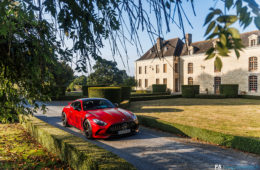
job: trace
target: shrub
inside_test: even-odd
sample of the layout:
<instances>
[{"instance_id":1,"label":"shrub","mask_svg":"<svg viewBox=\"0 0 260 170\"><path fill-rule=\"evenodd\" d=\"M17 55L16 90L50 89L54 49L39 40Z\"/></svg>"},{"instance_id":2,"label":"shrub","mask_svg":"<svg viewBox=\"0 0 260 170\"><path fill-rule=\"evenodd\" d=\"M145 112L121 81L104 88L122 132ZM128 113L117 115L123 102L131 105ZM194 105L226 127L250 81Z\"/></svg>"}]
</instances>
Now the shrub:
<instances>
[{"instance_id":1,"label":"shrub","mask_svg":"<svg viewBox=\"0 0 260 170\"><path fill-rule=\"evenodd\" d=\"M107 85L89 85L87 86L82 86L83 97L84 96L88 96L88 88L91 87L104 87Z\"/></svg>"},{"instance_id":2,"label":"shrub","mask_svg":"<svg viewBox=\"0 0 260 170\"><path fill-rule=\"evenodd\" d=\"M195 98L208 99L222 99L227 97L223 94L197 94L196 93Z\"/></svg>"},{"instance_id":3,"label":"shrub","mask_svg":"<svg viewBox=\"0 0 260 170\"><path fill-rule=\"evenodd\" d=\"M152 93L150 92L152 91L147 90L136 90L135 93L142 94Z\"/></svg>"},{"instance_id":4,"label":"shrub","mask_svg":"<svg viewBox=\"0 0 260 170\"><path fill-rule=\"evenodd\" d=\"M153 93L160 92L166 92L166 84L154 84L153 83L152 88Z\"/></svg>"},{"instance_id":5,"label":"shrub","mask_svg":"<svg viewBox=\"0 0 260 170\"><path fill-rule=\"evenodd\" d=\"M180 95L150 95L148 96L139 96L131 97L131 101L141 101L154 100L165 99L174 98L178 98L182 96Z\"/></svg>"},{"instance_id":6,"label":"shrub","mask_svg":"<svg viewBox=\"0 0 260 170\"><path fill-rule=\"evenodd\" d=\"M239 85L237 84L221 84L220 87L220 93L225 95L226 97L233 98L237 98L238 96L238 89Z\"/></svg>"},{"instance_id":7,"label":"shrub","mask_svg":"<svg viewBox=\"0 0 260 170\"><path fill-rule=\"evenodd\" d=\"M131 87L129 86L122 86L121 89L121 101L128 100L130 99L131 91Z\"/></svg>"},{"instance_id":8,"label":"shrub","mask_svg":"<svg viewBox=\"0 0 260 170\"><path fill-rule=\"evenodd\" d=\"M188 98L194 98L196 94L200 94L199 93L200 86L198 85L182 85L182 96Z\"/></svg>"},{"instance_id":9,"label":"shrub","mask_svg":"<svg viewBox=\"0 0 260 170\"><path fill-rule=\"evenodd\" d=\"M119 87L89 87L88 90L88 94L90 98L93 97L101 98L105 98L109 100L114 103L118 103L119 104L121 100L121 88Z\"/></svg>"}]
</instances>

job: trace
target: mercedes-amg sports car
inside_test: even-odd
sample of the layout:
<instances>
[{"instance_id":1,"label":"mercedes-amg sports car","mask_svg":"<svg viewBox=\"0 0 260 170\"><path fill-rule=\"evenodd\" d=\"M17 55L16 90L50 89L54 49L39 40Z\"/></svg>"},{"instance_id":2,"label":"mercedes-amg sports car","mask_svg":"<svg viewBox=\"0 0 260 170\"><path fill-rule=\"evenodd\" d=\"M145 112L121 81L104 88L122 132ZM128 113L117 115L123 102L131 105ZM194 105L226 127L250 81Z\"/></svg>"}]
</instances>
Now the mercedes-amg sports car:
<instances>
[{"instance_id":1,"label":"mercedes-amg sports car","mask_svg":"<svg viewBox=\"0 0 260 170\"><path fill-rule=\"evenodd\" d=\"M126 134L133 134L137 132L139 128L139 124L137 118L135 114L129 111L119 108L108 100L101 98L85 98L79 99L74 101L63 108L62 113L62 120L63 126L73 126L79 129L84 132L85 136L88 138L107 138L111 136L121 135Z\"/></svg>"}]
</instances>

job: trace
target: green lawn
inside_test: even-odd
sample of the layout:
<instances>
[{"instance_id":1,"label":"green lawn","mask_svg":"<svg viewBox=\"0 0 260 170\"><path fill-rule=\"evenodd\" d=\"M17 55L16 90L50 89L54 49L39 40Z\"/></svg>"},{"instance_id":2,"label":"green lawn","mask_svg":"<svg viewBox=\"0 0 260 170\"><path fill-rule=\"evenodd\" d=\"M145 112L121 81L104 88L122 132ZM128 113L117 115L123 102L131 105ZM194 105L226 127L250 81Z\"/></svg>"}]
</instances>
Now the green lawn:
<instances>
[{"instance_id":1,"label":"green lawn","mask_svg":"<svg viewBox=\"0 0 260 170\"><path fill-rule=\"evenodd\" d=\"M53 154L49 152L33 139L24 129L21 124L0 124L0 169L45 169L43 168L52 169L72 169L64 162L63 162L57 157Z\"/></svg>"},{"instance_id":2,"label":"green lawn","mask_svg":"<svg viewBox=\"0 0 260 170\"><path fill-rule=\"evenodd\" d=\"M147 101L137 102L132 102L129 109L138 115L143 115L151 117L172 123L175 123L192 126L224 133L229 134L241 136L252 137L260 139L260 100L248 99L197 99L177 98L172 99L167 99Z\"/></svg>"}]
</instances>

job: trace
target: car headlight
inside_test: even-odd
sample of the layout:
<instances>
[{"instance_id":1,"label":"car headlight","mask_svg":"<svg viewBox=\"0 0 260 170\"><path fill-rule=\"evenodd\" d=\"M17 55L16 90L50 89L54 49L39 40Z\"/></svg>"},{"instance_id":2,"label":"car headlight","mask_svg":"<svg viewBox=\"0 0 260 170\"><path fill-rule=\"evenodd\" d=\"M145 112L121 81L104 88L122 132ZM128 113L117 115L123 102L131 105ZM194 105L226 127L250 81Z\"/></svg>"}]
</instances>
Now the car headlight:
<instances>
[{"instance_id":1,"label":"car headlight","mask_svg":"<svg viewBox=\"0 0 260 170\"><path fill-rule=\"evenodd\" d=\"M93 119L94 122L98 125L102 126L106 126L107 124L107 123L98 119Z\"/></svg>"}]
</instances>

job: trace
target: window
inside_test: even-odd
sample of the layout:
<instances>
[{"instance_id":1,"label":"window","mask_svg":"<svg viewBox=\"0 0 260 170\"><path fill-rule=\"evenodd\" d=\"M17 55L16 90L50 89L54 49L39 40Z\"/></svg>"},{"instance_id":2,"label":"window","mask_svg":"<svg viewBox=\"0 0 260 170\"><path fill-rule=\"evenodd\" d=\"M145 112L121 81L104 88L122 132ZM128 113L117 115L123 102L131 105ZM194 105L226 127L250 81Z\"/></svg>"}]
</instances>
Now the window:
<instances>
[{"instance_id":1,"label":"window","mask_svg":"<svg viewBox=\"0 0 260 170\"><path fill-rule=\"evenodd\" d=\"M251 76L249 76L249 91L252 91L256 92L257 90L257 76L253 75Z\"/></svg>"},{"instance_id":2,"label":"window","mask_svg":"<svg viewBox=\"0 0 260 170\"><path fill-rule=\"evenodd\" d=\"M176 77L175 82L175 92L178 92L179 90L178 86L179 88L179 81Z\"/></svg>"},{"instance_id":3,"label":"window","mask_svg":"<svg viewBox=\"0 0 260 170\"><path fill-rule=\"evenodd\" d=\"M175 73L178 73L178 63L175 63Z\"/></svg>"},{"instance_id":4,"label":"window","mask_svg":"<svg viewBox=\"0 0 260 170\"><path fill-rule=\"evenodd\" d=\"M84 101L83 99L83 110L85 111L89 110L102 109L109 108L113 108L115 107L110 101L106 100L86 100Z\"/></svg>"},{"instance_id":5,"label":"window","mask_svg":"<svg viewBox=\"0 0 260 170\"><path fill-rule=\"evenodd\" d=\"M257 70L257 57L250 57L249 60L249 71L252 71Z\"/></svg>"},{"instance_id":6,"label":"window","mask_svg":"<svg viewBox=\"0 0 260 170\"><path fill-rule=\"evenodd\" d=\"M159 79L156 79L156 84L160 84Z\"/></svg>"},{"instance_id":7,"label":"window","mask_svg":"<svg viewBox=\"0 0 260 170\"><path fill-rule=\"evenodd\" d=\"M159 65L156 65L156 73L159 73Z\"/></svg>"},{"instance_id":8,"label":"window","mask_svg":"<svg viewBox=\"0 0 260 170\"><path fill-rule=\"evenodd\" d=\"M147 66L145 66L145 74L147 74Z\"/></svg>"},{"instance_id":9,"label":"window","mask_svg":"<svg viewBox=\"0 0 260 170\"><path fill-rule=\"evenodd\" d=\"M167 64L163 64L163 73L167 73Z\"/></svg>"},{"instance_id":10,"label":"window","mask_svg":"<svg viewBox=\"0 0 260 170\"><path fill-rule=\"evenodd\" d=\"M142 82L140 78L139 80L138 85L140 88L142 86Z\"/></svg>"},{"instance_id":11,"label":"window","mask_svg":"<svg viewBox=\"0 0 260 170\"><path fill-rule=\"evenodd\" d=\"M193 85L193 79L194 78L190 77L188 79L188 85Z\"/></svg>"},{"instance_id":12,"label":"window","mask_svg":"<svg viewBox=\"0 0 260 170\"><path fill-rule=\"evenodd\" d=\"M142 74L142 67L139 67L139 74Z\"/></svg>"},{"instance_id":13,"label":"window","mask_svg":"<svg viewBox=\"0 0 260 170\"><path fill-rule=\"evenodd\" d=\"M250 46L255 46L256 44L256 40L255 39L251 39L250 44Z\"/></svg>"},{"instance_id":14,"label":"window","mask_svg":"<svg viewBox=\"0 0 260 170\"><path fill-rule=\"evenodd\" d=\"M167 78L164 78L163 80L163 84L166 84L167 86Z\"/></svg>"},{"instance_id":15,"label":"window","mask_svg":"<svg viewBox=\"0 0 260 170\"><path fill-rule=\"evenodd\" d=\"M188 63L188 74L192 74L193 72L193 63Z\"/></svg>"},{"instance_id":16,"label":"window","mask_svg":"<svg viewBox=\"0 0 260 170\"><path fill-rule=\"evenodd\" d=\"M70 105L74 108L72 109L76 110L81 111L81 103L78 101L75 102Z\"/></svg>"},{"instance_id":17,"label":"window","mask_svg":"<svg viewBox=\"0 0 260 170\"><path fill-rule=\"evenodd\" d=\"M145 79L145 87L148 87L148 79Z\"/></svg>"}]
</instances>

